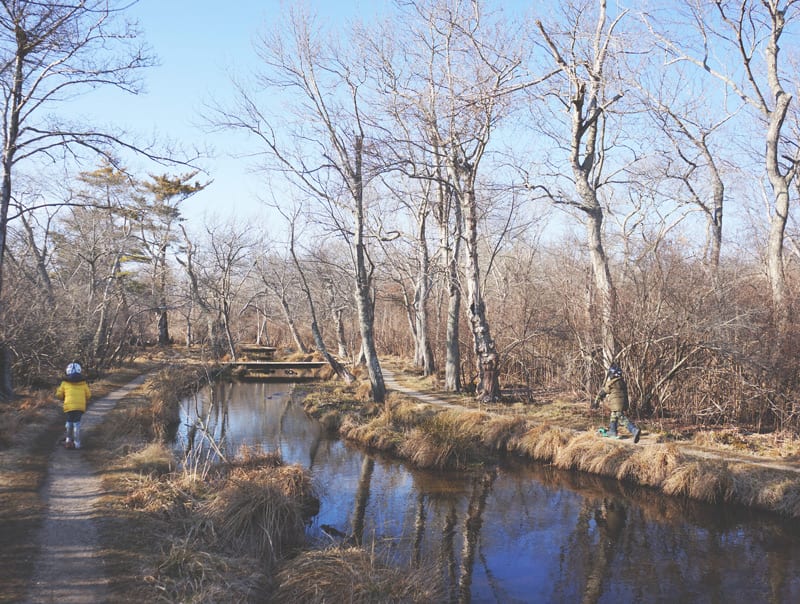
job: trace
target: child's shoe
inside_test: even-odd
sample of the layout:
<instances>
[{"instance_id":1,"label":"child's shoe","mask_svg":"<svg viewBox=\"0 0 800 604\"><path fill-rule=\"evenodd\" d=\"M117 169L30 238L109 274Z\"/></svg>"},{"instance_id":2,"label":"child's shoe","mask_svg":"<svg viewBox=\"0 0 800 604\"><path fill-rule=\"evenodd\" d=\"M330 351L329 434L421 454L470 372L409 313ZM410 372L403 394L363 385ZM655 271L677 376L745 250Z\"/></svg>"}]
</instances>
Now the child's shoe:
<instances>
[{"instance_id":1,"label":"child's shoe","mask_svg":"<svg viewBox=\"0 0 800 604\"><path fill-rule=\"evenodd\" d=\"M75 449L79 449L81 448L81 444L79 440L75 440L74 443L74 447Z\"/></svg>"}]
</instances>

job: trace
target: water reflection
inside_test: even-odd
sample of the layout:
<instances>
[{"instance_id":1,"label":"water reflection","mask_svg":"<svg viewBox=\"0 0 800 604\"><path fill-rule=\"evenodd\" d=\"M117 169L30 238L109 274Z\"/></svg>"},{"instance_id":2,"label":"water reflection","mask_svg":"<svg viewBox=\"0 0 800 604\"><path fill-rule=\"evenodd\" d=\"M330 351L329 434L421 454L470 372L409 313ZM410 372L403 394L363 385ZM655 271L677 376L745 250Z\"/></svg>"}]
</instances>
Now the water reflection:
<instances>
[{"instance_id":1,"label":"water reflection","mask_svg":"<svg viewBox=\"0 0 800 604\"><path fill-rule=\"evenodd\" d=\"M198 435L198 422L219 440L219 455L229 455L243 444L262 446L267 451L279 450L287 462L308 466L322 492L320 511L307 531L310 539L321 546L339 542L383 545L399 564L430 565L438 570L450 602L800 602L800 531L797 524L768 515L665 498L649 490L538 465L510 463L497 470L449 474L420 471L379 455L371 455L325 435L316 422L309 420L299 405L290 403L288 385L256 383L219 384L186 403L178 446L208 446Z\"/></svg>"}]
</instances>

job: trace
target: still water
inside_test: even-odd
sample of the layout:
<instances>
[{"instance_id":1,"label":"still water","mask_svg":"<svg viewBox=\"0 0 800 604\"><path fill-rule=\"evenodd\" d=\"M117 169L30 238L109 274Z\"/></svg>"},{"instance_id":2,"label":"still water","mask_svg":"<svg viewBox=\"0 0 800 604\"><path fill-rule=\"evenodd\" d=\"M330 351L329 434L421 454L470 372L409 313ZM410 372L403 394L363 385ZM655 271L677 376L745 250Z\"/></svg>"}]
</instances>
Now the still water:
<instances>
[{"instance_id":1,"label":"still water","mask_svg":"<svg viewBox=\"0 0 800 604\"><path fill-rule=\"evenodd\" d=\"M324 434L317 422L307 417L300 405L289 401L290 383L217 383L183 404L179 445L185 448L198 421L213 435L225 454L234 454L241 445L260 446L266 451L280 451L286 463L298 463L310 469L321 494L321 509L308 528L308 537L319 546L346 541L382 545L398 563L436 564L447 584L450 602L655 602L728 603L743 602L800 603L800 523L750 511L697 504L658 495L646 489L530 463L510 463L477 473L446 473L417 470L401 462L368 453ZM195 431L195 443L203 442Z\"/></svg>"}]
</instances>

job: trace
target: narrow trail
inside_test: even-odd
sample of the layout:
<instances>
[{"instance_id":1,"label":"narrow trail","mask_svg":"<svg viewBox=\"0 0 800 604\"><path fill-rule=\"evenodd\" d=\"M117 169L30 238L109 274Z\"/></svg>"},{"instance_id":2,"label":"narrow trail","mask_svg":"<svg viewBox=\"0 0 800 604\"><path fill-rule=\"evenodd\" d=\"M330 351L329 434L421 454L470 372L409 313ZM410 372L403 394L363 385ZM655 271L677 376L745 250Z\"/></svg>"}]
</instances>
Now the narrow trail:
<instances>
[{"instance_id":1,"label":"narrow trail","mask_svg":"<svg viewBox=\"0 0 800 604\"><path fill-rule=\"evenodd\" d=\"M81 422L83 450L67 450L60 444L53 449L48 468L48 475L41 494L46 506L46 516L36 537L39 556L35 563L32 579L25 602L32 603L87 604L109 602L108 582L99 545L97 519L101 513L97 508L103 492L101 481L84 455L85 447L92 447L93 432L109 411L115 407L118 401L144 382L146 376L142 375L121 388L91 403Z\"/></svg>"},{"instance_id":2,"label":"narrow trail","mask_svg":"<svg viewBox=\"0 0 800 604\"><path fill-rule=\"evenodd\" d=\"M729 463L749 464L763 468L800 474L800 462L791 460L779 460L755 456L742 453L713 451L702 447L686 443L680 446L687 455L699 458L720 460ZM426 403L432 404L451 409L464 410L470 410L468 407L448 402L431 395L407 388L399 384L391 371L382 368L385 383L388 388L395 390ZM651 434L643 434L639 443L634 444L630 438L618 441L631 446L642 447L663 444L658 442Z\"/></svg>"},{"instance_id":3,"label":"narrow trail","mask_svg":"<svg viewBox=\"0 0 800 604\"><path fill-rule=\"evenodd\" d=\"M385 384L388 388L392 389L417 399L423 402L451 409L466 411L470 410L468 407L448 402L434 396L404 387L397 382L392 372L384 368L381 368Z\"/></svg>"}]
</instances>

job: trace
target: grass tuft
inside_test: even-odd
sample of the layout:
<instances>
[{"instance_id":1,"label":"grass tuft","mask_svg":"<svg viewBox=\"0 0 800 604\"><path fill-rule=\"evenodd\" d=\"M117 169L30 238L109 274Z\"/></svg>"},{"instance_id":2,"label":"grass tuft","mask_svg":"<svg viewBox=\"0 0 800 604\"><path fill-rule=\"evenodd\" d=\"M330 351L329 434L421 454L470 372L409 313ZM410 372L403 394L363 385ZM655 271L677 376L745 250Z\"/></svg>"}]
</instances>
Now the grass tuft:
<instances>
[{"instance_id":1,"label":"grass tuft","mask_svg":"<svg viewBox=\"0 0 800 604\"><path fill-rule=\"evenodd\" d=\"M283 565L276 576L276 589L270 600L277 604L302 602L306 604L321 604L327 602L347 602L351 604L366 604L375 602L390 603L421 603L447 601L431 565L423 565L417 569L395 568L376 554L359 548L332 549L305 552Z\"/></svg>"},{"instance_id":2,"label":"grass tuft","mask_svg":"<svg viewBox=\"0 0 800 604\"><path fill-rule=\"evenodd\" d=\"M659 488L677 469L686 463L685 457L681 452L678 446L674 444L667 444L656 447L636 448L631 456L626 459L620 466L617 476L618 480L625 480L647 486Z\"/></svg>"},{"instance_id":3,"label":"grass tuft","mask_svg":"<svg viewBox=\"0 0 800 604\"><path fill-rule=\"evenodd\" d=\"M308 504L297 504L314 498L310 479L300 465L257 468L242 467L235 468L224 485L211 499L200 506L199 512L212 522L217 536L225 546L236 552L259 557L270 567L281 557L303 544L305 525L304 512Z\"/></svg>"},{"instance_id":4,"label":"grass tuft","mask_svg":"<svg viewBox=\"0 0 800 604\"><path fill-rule=\"evenodd\" d=\"M709 503L718 503L731 500L733 482L726 463L713 460L704 460L684 464L679 467L664 480L662 488L667 495L682 496Z\"/></svg>"}]
</instances>

